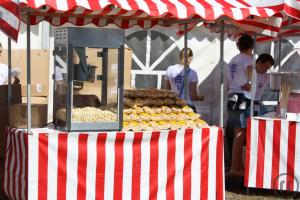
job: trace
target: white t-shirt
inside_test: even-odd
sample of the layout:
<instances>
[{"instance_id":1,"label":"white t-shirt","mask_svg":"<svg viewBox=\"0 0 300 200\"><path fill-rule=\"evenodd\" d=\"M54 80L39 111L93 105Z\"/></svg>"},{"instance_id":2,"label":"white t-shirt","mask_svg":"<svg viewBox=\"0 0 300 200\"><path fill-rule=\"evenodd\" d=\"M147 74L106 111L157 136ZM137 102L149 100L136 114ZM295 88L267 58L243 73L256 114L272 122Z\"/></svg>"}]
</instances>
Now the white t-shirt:
<instances>
[{"instance_id":1,"label":"white t-shirt","mask_svg":"<svg viewBox=\"0 0 300 200\"><path fill-rule=\"evenodd\" d=\"M184 90L180 96L181 87L184 87L184 66L181 64L177 64L167 68L165 79L169 81L171 86L171 90L176 92L179 97L184 99ZM198 78L197 74L195 70L191 69L188 75L188 85L189 85L194 82L198 82ZM189 105L193 105L193 103L191 100L189 90L188 88L188 95L187 102Z\"/></svg>"},{"instance_id":2,"label":"white t-shirt","mask_svg":"<svg viewBox=\"0 0 300 200\"><path fill-rule=\"evenodd\" d=\"M250 99L251 97L251 92L248 92L242 89L241 87L248 82L247 73L247 67L252 65L253 63L253 57L248 55L241 53L233 57L229 63L228 77L229 83L229 94L234 93L243 93L246 97Z\"/></svg>"},{"instance_id":3,"label":"white t-shirt","mask_svg":"<svg viewBox=\"0 0 300 200\"><path fill-rule=\"evenodd\" d=\"M0 64L0 85L2 85L6 83L7 83L8 79L8 65L1 63ZM12 68L11 71L11 76L14 77L18 77L21 73L21 72L20 68Z\"/></svg>"},{"instance_id":4,"label":"white t-shirt","mask_svg":"<svg viewBox=\"0 0 300 200\"><path fill-rule=\"evenodd\" d=\"M264 91L266 88L268 84L268 80L269 80L267 73L261 74L257 73L255 69L254 78L254 82L253 87L255 87L255 98L254 100L260 101L263 95Z\"/></svg>"},{"instance_id":5,"label":"white t-shirt","mask_svg":"<svg viewBox=\"0 0 300 200\"><path fill-rule=\"evenodd\" d=\"M236 56L230 61L229 66L228 74L229 84L229 94L234 93L242 93L249 99L251 99L251 91L248 92L242 89L241 87L248 82L246 70L248 66L253 65L253 59L252 57L245 54L239 54ZM256 73L256 69L254 72L254 80L253 87L255 87L255 96L254 100L261 100L262 97L265 89L267 87L268 81L268 77L267 73L263 74Z\"/></svg>"}]
</instances>

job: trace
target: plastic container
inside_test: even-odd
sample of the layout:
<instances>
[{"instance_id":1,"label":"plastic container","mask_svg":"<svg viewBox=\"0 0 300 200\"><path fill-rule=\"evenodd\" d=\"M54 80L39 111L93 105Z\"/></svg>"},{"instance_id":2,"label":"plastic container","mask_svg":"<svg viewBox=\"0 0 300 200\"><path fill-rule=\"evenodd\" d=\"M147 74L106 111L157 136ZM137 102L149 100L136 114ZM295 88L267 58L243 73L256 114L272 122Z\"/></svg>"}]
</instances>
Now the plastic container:
<instances>
[{"instance_id":1,"label":"plastic container","mask_svg":"<svg viewBox=\"0 0 300 200\"><path fill-rule=\"evenodd\" d=\"M298 93L291 93L289 97L288 105L287 110L287 112L292 113L300 113L300 94Z\"/></svg>"}]
</instances>

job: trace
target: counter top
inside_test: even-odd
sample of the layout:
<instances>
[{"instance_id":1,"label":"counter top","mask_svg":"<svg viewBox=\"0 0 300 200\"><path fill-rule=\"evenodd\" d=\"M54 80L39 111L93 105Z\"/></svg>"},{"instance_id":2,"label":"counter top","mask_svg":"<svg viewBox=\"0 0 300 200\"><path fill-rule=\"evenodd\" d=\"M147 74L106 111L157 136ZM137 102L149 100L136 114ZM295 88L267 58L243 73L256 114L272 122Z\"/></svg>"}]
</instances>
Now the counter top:
<instances>
[{"instance_id":1,"label":"counter top","mask_svg":"<svg viewBox=\"0 0 300 200\"><path fill-rule=\"evenodd\" d=\"M287 118L283 118L279 117L277 113L275 112L271 112L269 113L268 113L262 116L257 116L252 118L254 119L271 120L277 120L286 121L290 121L299 122L300 124L300 112L299 114L293 113L287 113Z\"/></svg>"}]
</instances>

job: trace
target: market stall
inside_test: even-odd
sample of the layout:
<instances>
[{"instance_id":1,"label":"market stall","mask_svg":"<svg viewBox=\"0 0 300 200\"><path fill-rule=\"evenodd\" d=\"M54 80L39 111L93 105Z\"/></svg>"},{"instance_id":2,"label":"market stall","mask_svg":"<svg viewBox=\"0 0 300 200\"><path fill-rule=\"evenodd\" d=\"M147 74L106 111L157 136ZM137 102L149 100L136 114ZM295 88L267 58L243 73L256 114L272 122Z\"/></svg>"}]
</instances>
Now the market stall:
<instances>
[{"instance_id":1,"label":"market stall","mask_svg":"<svg viewBox=\"0 0 300 200\"><path fill-rule=\"evenodd\" d=\"M93 132L85 133L60 133L47 129L41 129L33 130L32 134L25 134L21 131L15 129L10 131L8 141L11 145L7 153L4 187L7 194L11 199L128 199L164 199L168 198L193 199L224 199L223 149L223 140L222 129L217 128L190 129L175 131L154 131L118 133L114 132L102 133Z\"/></svg>"},{"instance_id":2,"label":"market stall","mask_svg":"<svg viewBox=\"0 0 300 200\"><path fill-rule=\"evenodd\" d=\"M299 72L284 72L280 72L274 73L270 73L270 85L271 89L280 92L277 111L269 113L263 116L253 117L248 121L247 132L247 137L245 171L245 186L249 187L281 190L294 191L299 192L299 179L300 177L297 170L300 163L299 159L297 158L300 150L298 134L300 122L299 109Z\"/></svg>"},{"instance_id":3,"label":"market stall","mask_svg":"<svg viewBox=\"0 0 300 200\"><path fill-rule=\"evenodd\" d=\"M42 129L31 128L32 120L30 98L30 25L45 20L56 26L69 22L79 26L92 23L100 27L112 23L124 28L128 28L134 25L139 25L144 28L149 28L156 24L167 25L174 23L186 23L185 28L190 20L198 20L199 16L207 20L215 20L223 14L233 18L231 9L217 9L212 6L207 8L207 4L203 2L207 10L202 12L203 5L195 1L192 9L188 2L160 2L146 6L144 1L137 4L126 2L100 2L87 3L81 2L76 6L73 2L53 4L42 4L38 1L29 1L20 3L20 7L27 13L21 16L28 25L28 46L27 103L27 130L15 129L8 130L7 151L5 167L5 180L4 185L7 195L12 199L67 199L71 198L84 199L129 198L146 199L152 198L161 199L169 198L192 199L224 199L223 133L221 128L209 127L175 97L170 94L166 97L164 91L156 101L145 101L138 98L149 98L150 90L145 97L141 91L129 91L124 93L127 107L122 114L123 98L122 81L117 81L117 96L113 109L117 108L117 112L112 121L105 119L105 129L118 130L124 125L126 133L117 131L108 132L100 131L98 125L103 122L104 118L84 122L80 120L76 121L74 90L74 79L75 72L69 68L72 56L72 46L69 42L66 49L58 48L60 54L55 51L55 55L61 58L56 61L62 66L66 63L67 72L62 73L59 79L54 76L57 82L54 92L58 94L59 81L66 81L66 88L63 93L64 98L56 105L63 105L65 110L54 106L54 127L49 127ZM247 8L243 7L239 13L245 11L249 14L242 16L246 19L251 14L264 17L271 17L275 12L264 12L270 10ZM93 48L118 48L114 46L93 46ZM56 130L57 127L62 127L69 133ZM77 37L78 47L85 47ZM221 127L223 123L223 108L220 119ZM80 114L91 114L89 110L85 110ZM222 42L221 59L223 59L223 44ZM151 91L156 95L162 91ZM120 62L122 67L122 56L119 56ZM214 13L213 17L205 14ZM223 41L224 43L224 32L222 32ZM67 51L66 57L62 54ZM104 76L98 79L103 81Z\"/></svg>"},{"instance_id":4,"label":"market stall","mask_svg":"<svg viewBox=\"0 0 300 200\"><path fill-rule=\"evenodd\" d=\"M289 8L285 13L296 18L285 17L282 29L277 38L263 37L259 39L260 42L277 39L279 42L279 52L278 59L279 61L278 72L269 73L270 87L271 90L278 92L278 102L276 111L260 116L253 116L253 103L251 109L252 113L252 117L248 120L246 142L245 178L244 183L246 187L255 188L260 188L286 191L299 192L299 181L300 177L298 170L300 162L298 156L300 150L298 134L299 128L300 113L299 100L299 71L286 71L281 65L281 39L284 37L299 35L299 2L287 2L285 6ZM255 92L255 86L252 91L252 96Z\"/></svg>"},{"instance_id":5,"label":"market stall","mask_svg":"<svg viewBox=\"0 0 300 200\"><path fill-rule=\"evenodd\" d=\"M258 188L292 191L299 192L299 176L300 178L299 169L300 161L298 157L300 149L300 142L299 137L300 123L295 121L276 117L253 117L248 123L246 152L245 175L245 187Z\"/></svg>"},{"instance_id":6,"label":"market stall","mask_svg":"<svg viewBox=\"0 0 300 200\"><path fill-rule=\"evenodd\" d=\"M200 121L199 116L183 105L181 99L174 99L174 94L164 92L158 97L159 91L151 91L157 96L155 100L147 103L146 98L151 99L140 91L129 91L125 95L127 101L123 116L123 72L124 36L107 29L103 30L110 32L103 35L97 29L97 37L89 33L94 31L85 29L78 30L58 30L55 36L54 113L54 125L40 130L34 122L36 117L30 104L30 26L28 25L28 38L27 109L23 110L28 116L22 125L28 129L8 129L8 134L4 181L5 193L12 199L81 199L142 199L155 198L160 199L176 197L210 199L224 199L223 136L221 128L209 127L201 129L196 127L207 127L205 121ZM102 60L102 75L97 76L90 65L85 61L87 48L99 49L99 56ZM116 76L109 75L113 65L109 65L108 53L110 48L119 49L118 61L114 63ZM95 94L83 95L76 93L86 88L87 82L98 84L98 90L94 90ZM79 57L78 67L72 69L74 53ZM26 15L34 23L36 11ZM91 96L96 97L97 101L87 101ZM110 87L108 78L116 80ZM123 118L125 132L119 132L123 125ZM115 95L108 95L116 89ZM77 34L86 36L81 39ZM87 16L87 20L96 20ZM93 80L89 79L92 73ZM143 101L137 100L143 97ZM141 132L130 132L132 130Z\"/></svg>"}]
</instances>

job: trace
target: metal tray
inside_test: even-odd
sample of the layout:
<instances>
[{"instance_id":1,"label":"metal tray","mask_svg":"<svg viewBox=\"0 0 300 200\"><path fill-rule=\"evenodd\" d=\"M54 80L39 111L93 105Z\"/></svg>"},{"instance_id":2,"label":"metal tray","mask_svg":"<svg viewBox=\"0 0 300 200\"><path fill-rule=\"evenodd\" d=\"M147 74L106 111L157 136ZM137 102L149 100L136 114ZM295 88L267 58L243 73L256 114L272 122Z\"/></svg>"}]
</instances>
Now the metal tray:
<instances>
[{"instance_id":1,"label":"metal tray","mask_svg":"<svg viewBox=\"0 0 300 200\"><path fill-rule=\"evenodd\" d=\"M288 82L291 86L291 92L294 93L300 93L300 73L298 72L271 72L273 73L269 73L270 79L270 89L276 91L280 91L281 82L284 80Z\"/></svg>"}]
</instances>

